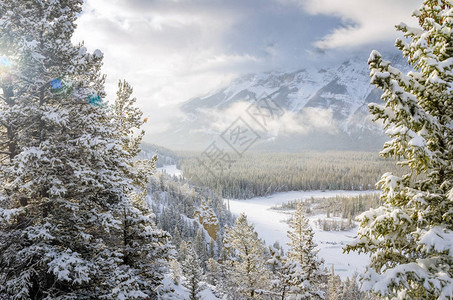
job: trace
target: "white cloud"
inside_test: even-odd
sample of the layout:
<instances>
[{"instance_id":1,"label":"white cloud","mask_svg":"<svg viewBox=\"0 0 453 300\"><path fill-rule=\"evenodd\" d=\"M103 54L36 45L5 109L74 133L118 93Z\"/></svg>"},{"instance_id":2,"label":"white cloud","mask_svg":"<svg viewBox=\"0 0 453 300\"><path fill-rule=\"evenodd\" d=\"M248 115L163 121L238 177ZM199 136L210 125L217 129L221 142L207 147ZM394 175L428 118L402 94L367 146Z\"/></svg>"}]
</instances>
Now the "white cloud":
<instances>
[{"instance_id":1,"label":"white cloud","mask_svg":"<svg viewBox=\"0 0 453 300\"><path fill-rule=\"evenodd\" d=\"M176 105L191 98L218 88L228 82L250 64L257 64L258 59L248 54L224 53L223 48L223 35L239 16L225 10L217 12L211 9L198 9L194 6L187 7L183 0L179 3L167 1L160 2L118 0L114 1L102 0L88 0L84 5L84 10L77 22L78 26L73 39L76 43L83 40L90 51L99 48L104 52L104 63L103 72L107 74L106 89L110 99L114 98L118 79L125 79L131 83L134 88L134 94L138 100L138 104L150 120L147 130L148 134L163 132L176 118L181 117Z\"/></svg>"},{"instance_id":2,"label":"white cloud","mask_svg":"<svg viewBox=\"0 0 453 300\"><path fill-rule=\"evenodd\" d=\"M316 42L315 45L321 49L350 48L366 44L385 41L393 39L398 35L394 26L403 21L409 24L416 24L416 20L411 17L413 11L420 7L422 0L341 0L290 0L288 1L295 2L310 14L318 15L318 14L335 16L341 18L343 24Z\"/></svg>"},{"instance_id":3,"label":"white cloud","mask_svg":"<svg viewBox=\"0 0 453 300\"><path fill-rule=\"evenodd\" d=\"M205 121L200 131L211 131L220 133L227 129L239 116L256 131L260 136L274 137L295 134L308 134L314 131L320 131L330 133L336 133L338 129L334 122L332 109L314 108L304 108L298 113L285 110L281 116L267 120L265 129L256 123L246 112L251 103L244 101L238 101L223 109L204 109L200 111L202 115L201 119Z\"/></svg>"},{"instance_id":4,"label":"white cloud","mask_svg":"<svg viewBox=\"0 0 453 300\"><path fill-rule=\"evenodd\" d=\"M239 75L265 70L303 67L309 58L306 51L313 50L312 43L317 40L316 46L323 48L350 47L395 36L393 25L409 19L412 10L418 7L420 0L270 0L266 1L246 0L152 0L86 0L82 14L77 22L78 26L74 36L74 42L83 41L89 50L101 49L104 54L104 73L108 74L106 86L109 97L114 97L118 79L126 79L133 85L138 104L150 121L146 129L149 135L167 130L176 119L183 117L177 107L182 102L220 88ZM288 118L285 131L302 130L300 126L292 125L294 118ZM334 29L333 25L338 24L338 18L342 19L343 27Z\"/></svg>"}]
</instances>

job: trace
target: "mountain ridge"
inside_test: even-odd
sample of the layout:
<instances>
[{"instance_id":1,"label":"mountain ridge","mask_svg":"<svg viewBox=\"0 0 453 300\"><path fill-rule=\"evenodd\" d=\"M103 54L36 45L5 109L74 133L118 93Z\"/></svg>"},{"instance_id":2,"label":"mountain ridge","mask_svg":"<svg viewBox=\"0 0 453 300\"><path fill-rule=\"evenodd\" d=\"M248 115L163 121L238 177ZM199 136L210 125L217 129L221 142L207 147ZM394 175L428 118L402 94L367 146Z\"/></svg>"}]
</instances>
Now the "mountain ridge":
<instances>
[{"instance_id":1,"label":"mountain ridge","mask_svg":"<svg viewBox=\"0 0 453 300\"><path fill-rule=\"evenodd\" d=\"M370 85L368 66L366 60L359 56L355 56L337 65L318 67L300 68L293 72L275 71L246 74L235 79L228 85L206 95L190 99L179 106L185 118L176 123L163 142L155 142L174 148L203 149L238 117L246 115L246 107L265 96L284 111L284 117L270 131L262 132L255 128L262 138L252 149L277 151L322 150L378 150L386 139L381 128L372 122L367 107L370 102L379 102L381 93ZM396 55L389 55L393 65L404 70L409 68L402 58ZM177 141L172 143L171 138Z\"/></svg>"}]
</instances>

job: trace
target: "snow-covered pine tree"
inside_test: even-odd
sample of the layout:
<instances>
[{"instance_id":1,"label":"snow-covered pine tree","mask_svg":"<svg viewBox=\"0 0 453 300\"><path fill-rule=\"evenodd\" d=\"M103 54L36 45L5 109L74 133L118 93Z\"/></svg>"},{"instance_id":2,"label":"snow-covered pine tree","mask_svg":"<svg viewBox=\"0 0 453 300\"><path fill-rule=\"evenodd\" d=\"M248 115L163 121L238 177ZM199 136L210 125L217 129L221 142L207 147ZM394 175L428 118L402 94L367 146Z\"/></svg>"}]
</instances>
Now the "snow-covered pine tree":
<instances>
[{"instance_id":1,"label":"snow-covered pine tree","mask_svg":"<svg viewBox=\"0 0 453 300\"><path fill-rule=\"evenodd\" d=\"M342 283L341 278L337 275L335 275L333 265L332 267L332 271L330 275L329 276L327 287L327 296L326 298L330 300L343 300L340 297L342 289Z\"/></svg>"},{"instance_id":2,"label":"snow-covered pine tree","mask_svg":"<svg viewBox=\"0 0 453 300\"><path fill-rule=\"evenodd\" d=\"M173 282L175 285L179 285L181 281L182 273L182 269L180 264L176 259L172 259L170 263L171 277L172 275Z\"/></svg>"},{"instance_id":3,"label":"snow-covered pine tree","mask_svg":"<svg viewBox=\"0 0 453 300\"><path fill-rule=\"evenodd\" d=\"M209 250L207 254L209 260L210 257L211 258L216 258L216 249L217 245L213 239L211 239L209 243Z\"/></svg>"},{"instance_id":4,"label":"snow-covered pine tree","mask_svg":"<svg viewBox=\"0 0 453 300\"><path fill-rule=\"evenodd\" d=\"M76 16L81 13L82 1L49 1L5 0L0 2L0 50L12 61L8 76L0 82L2 94L0 122L4 139L1 145L9 145L1 154L0 180L2 184L2 196L0 204L0 298L29 299L76 299L111 298L120 294L130 299L147 297L146 290L142 291L136 277L130 275L131 267L124 263L124 246L115 233L123 228L119 209L141 179L131 158L135 154L124 147L123 135L114 115L102 101L104 77L100 73L102 54L99 50L90 55L82 45L74 46L71 42ZM121 292L114 289L121 285Z\"/></svg>"},{"instance_id":5,"label":"snow-covered pine tree","mask_svg":"<svg viewBox=\"0 0 453 300\"><path fill-rule=\"evenodd\" d=\"M228 298L226 299L238 299L241 297L240 292L236 287L234 280L235 272L234 265L234 261L232 258L232 252L233 250L227 242L220 250L219 260L217 262L215 269L219 269L213 274L211 273L216 280L216 294L220 294ZM230 238L226 238L228 235L228 230L226 230L224 238L226 242Z\"/></svg>"},{"instance_id":6,"label":"snow-covered pine tree","mask_svg":"<svg viewBox=\"0 0 453 300\"><path fill-rule=\"evenodd\" d=\"M202 281L203 271L200 265L200 262L196 253L192 245L189 243L187 254L182 264L183 273L185 278L184 285L189 291L189 300L197 300L201 298L199 294L201 290L200 282Z\"/></svg>"},{"instance_id":7,"label":"snow-covered pine tree","mask_svg":"<svg viewBox=\"0 0 453 300\"><path fill-rule=\"evenodd\" d=\"M422 28L412 28L401 22L397 27L409 40L397 39L396 44L414 70L406 74L395 68L376 51L372 52L369 59L371 82L384 91L382 98L386 104L371 104L370 109L376 120L381 120L391 141L385 143L381 156L395 158L399 165L408 167L409 171L403 177L388 173L384 174L378 184L382 190L381 198L384 206L364 213L358 218L361 222L357 240L346 249L371 254L370 266L363 277L363 287L388 298L411 299L453 299L453 293L453 128L452 124L453 110L452 82L453 54L453 2L445 0L427 0L414 14Z\"/></svg>"},{"instance_id":8,"label":"snow-covered pine tree","mask_svg":"<svg viewBox=\"0 0 453 300\"><path fill-rule=\"evenodd\" d=\"M220 269L219 264L215 259L211 258L209 258L207 264L207 270L206 274L207 279L206 279L208 283L214 286L216 286L220 277Z\"/></svg>"},{"instance_id":9,"label":"snow-covered pine tree","mask_svg":"<svg viewBox=\"0 0 453 300\"><path fill-rule=\"evenodd\" d=\"M271 258L267 262L270 267L271 272L272 270L271 288L275 296L279 299L283 300L287 298L287 294L291 286L291 273L294 269L295 262L289 261L288 262L288 258L284 255L283 249L270 246L269 251Z\"/></svg>"},{"instance_id":10,"label":"snow-covered pine tree","mask_svg":"<svg viewBox=\"0 0 453 300\"><path fill-rule=\"evenodd\" d=\"M296 207L296 210L293 216L293 220L287 235L290 240L288 244L289 248L287 255L289 259L288 263L294 262L295 264L290 272L291 280L291 287L288 293L290 299L324 299L324 293L322 289L327 280L327 276L322 267L322 263L317 257L317 253L316 244L313 239L314 235L308 220L303 214L303 205L299 202Z\"/></svg>"},{"instance_id":11,"label":"snow-covered pine tree","mask_svg":"<svg viewBox=\"0 0 453 300\"><path fill-rule=\"evenodd\" d=\"M177 247L177 251L182 240L179 230L178 226L177 225L174 229L174 233L172 235L172 243Z\"/></svg>"},{"instance_id":12,"label":"snow-covered pine tree","mask_svg":"<svg viewBox=\"0 0 453 300\"><path fill-rule=\"evenodd\" d=\"M357 280L357 274L354 274L351 278L347 277L346 280L342 282L341 296L342 297L338 299L347 300L360 300L364 299L365 295L362 291L361 293Z\"/></svg>"},{"instance_id":13,"label":"snow-covered pine tree","mask_svg":"<svg viewBox=\"0 0 453 300\"><path fill-rule=\"evenodd\" d=\"M174 246L170 244L170 235L166 232L156 227L154 220L155 218L152 212L143 201L143 197L138 194L137 198L122 202L120 206L122 215L120 215L120 230L114 233L119 238L118 245L123 248L122 255L123 264L127 270L127 274L122 281L118 283L114 293L112 297L119 298L119 292L123 297L130 298L134 298L128 294L129 284L133 283L136 289L146 294L146 297L156 298L158 293L165 292L160 289L162 282L164 273L168 270L169 260L171 259Z\"/></svg>"},{"instance_id":14,"label":"snow-covered pine tree","mask_svg":"<svg viewBox=\"0 0 453 300\"><path fill-rule=\"evenodd\" d=\"M201 264L202 267L205 271L206 269L207 255L206 242L203 228L199 228L197 232L197 234L193 243L193 247L196 252Z\"/></svg>"},{"instance_id":15,"label":"snow-covered pine tree","mask_svg":"<svg viewBox=\"0 0 453 300\"><path fill-rule=\"evenodd\" d=\"M185 240L182 240L179 246L177 259L181 264L184 261L188 253L188 245Z\"/></svg>"},{"instance_id":16,"label":"snow-covered pine tree","mask_svg":"<svg viewBox=\"0 0 453 300\"><path fill-rule=\"evenodd\" d=\"M128 279L118 284L115 290L116 294L111 296L118 297L120 291L124 296L129 297L127 291L129 282L136 281L135 286L149 297L153 298L157 297L161 283L174 247L169 243L170 237L168 233L157 228L154 215L146 202L147 186L156 162L156 156L151 160L139 160L135 158L140 151L140 143L145 131L141 131L138 135L134 134L143 124L142 112L134 106L136 99L131 97L133 89L126 81L119 81L117 97L113 106L114 116L114 123L117 127L117 138L121 143L126 156L133 167L129 176L134 180L135 190L131 191L115 208L120 221L119 230L115 235L121 239L117 242L123 246L122 260L128 269Z\"/></svg>"},{"instance_id":17,"label":"snow-covered pine tree","mask_svg":"<svg viewBox=\"0 0 453 300\"><path fill-rule=\"evenodd\" d=\"M347 277L343 282L339 276L332 273L329 277L326 299L333 300L375 300L382 299L374 294L366 293L361 291L358 280L358 275L356 272L351 278Z\"/></svg>"},{"instance_id":18,"label":"snow-covered pine tree","mask_svg":"<svg viewBox=\"0 0 453 300\"><path fill-rule=\"evenodd\" d=\"M266 266L267 259L266 254L266 249L263 241L258 236L252 225L248 223L247 218L245 214L241 214L236 220L233 229L226 230L224 245L229 248L229 256L225 264L231 263L233 267L232 273L228 274L233 277L228 280L235 285L231 288L237 289L238 294L249 299L260 298L259 291L263 291L270 288L270 273Z\"/></svg>"}]
</instances>

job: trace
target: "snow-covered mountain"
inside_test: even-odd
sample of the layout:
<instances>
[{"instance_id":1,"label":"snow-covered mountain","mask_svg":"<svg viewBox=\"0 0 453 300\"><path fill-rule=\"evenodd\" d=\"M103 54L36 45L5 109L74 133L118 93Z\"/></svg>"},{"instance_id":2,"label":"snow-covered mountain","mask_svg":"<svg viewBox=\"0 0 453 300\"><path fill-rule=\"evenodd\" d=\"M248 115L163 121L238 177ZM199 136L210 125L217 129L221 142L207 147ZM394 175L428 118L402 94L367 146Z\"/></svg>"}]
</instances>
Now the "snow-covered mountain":
<instances>
[{"instance_id":1,"label":"snow-covered mountain","mask_svg":"<svg viewBox=\"0 0 453 300\"><path fill-rule=\"evenodd\" d=\"M379 126L371 121L371 117L368 112L368 102L380 102L380 92L370 85L369 72L366 57L357 56L337 65L319 68L314 67L288 72L276 71L242 76L223 88L207 95L189 100L180 107L186 118L176 124L161 143L174 147L182 147L197 148L190 145L204 146L230 126L238 117L242 117L257 133L261 137L253 148L292 151L307 149L325 150L330 149L379 149L385 139ZM253 121L248 114L248 107L265 96L281 109L282 114L272 122L271 127L261 132L260 126L254 127ZM385 56L402 70L409 69L403 59L395 55Z\"/></svg>"}]
</instances>

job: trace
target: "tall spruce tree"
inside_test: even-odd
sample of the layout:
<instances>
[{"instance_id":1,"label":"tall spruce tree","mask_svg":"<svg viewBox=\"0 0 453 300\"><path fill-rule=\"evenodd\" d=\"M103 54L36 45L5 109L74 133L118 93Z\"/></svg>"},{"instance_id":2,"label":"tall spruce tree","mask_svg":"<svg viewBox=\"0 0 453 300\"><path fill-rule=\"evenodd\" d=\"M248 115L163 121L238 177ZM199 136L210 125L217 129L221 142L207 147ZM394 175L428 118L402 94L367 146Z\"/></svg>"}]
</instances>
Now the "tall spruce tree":
<instances>
[{"instance_id":1,"label":"tall spruce tree","mask_svg":"<svg viewBox=\"0 0 453 300\"><path fill-rule=\"evenodd\" d=\"M302 203L298 202L290 228L288 232L289 244L288 242L289 249L287 253L288 258L286 267L291 286L288 292L289 299L324 299L324 293L322 290L327 280L327 276L322 267L322 263L317 257L316 243L314 241L314 234L309 224L308 220L303 214L304 209Z\"/></svg>"},{"instance_id":2,"label":"tall spruce tree","mask_svg":"<svg viewBox=\"0 0 453 300\"><path fill-rule=\"evenodd\" d=\"M271 258L267 262L272 272L271 288L277 299L287 299L287 294L291 286L292 282L292 275L294 271L294 263L288 260L284 253L282 249L271 246L269 247L269 251Z\"/></svg>"},{"instance_id":3,"label":"tall spruce tree","mask_svg":"<svg viewBox=\"0 0 453 300\"><path fill-rule=\"evenodd\" d=\"M201 264L203 270L206 270L207 255L206 242L204 233L203 228L198 228L197 233L193 243L193 247L196 252Z\"/></svg>"},{"instance_id":4,"label":"tall spruce tree","mask_svg":"<svg viewBox=\"0 0 453 300\"><path fill-rule=\"evenodd\" d=\"M361 223L356 241L346 249L371 254L370 266L363 277L364 287L388 298L409 299L453 299L453 188L453 128L452 123L453 111L452 76L453 58L453 2L444 0L427 0L414 14L421 27L414 28L402 23L396 27L409 40L397 39L396 46L407 59L414 70L406 74L395 68L376 51L372 52L369 59L371 82L384 91L382 98L386 103L382 105L372 103L369 107L375 119L383 122L387 135L392 139L384 145L381 156L395 158L399 165L408 167L410 171L401 177L390 173L384 174L378 184L382 190L383 206L365 213L359 217Z\"/></svg>"},{"instance_id":5,"label":"tall spruce tree","mask_svg":"<svg viewBox=\"0 0 453 300\"><path fill-rule=\"evenodd\" d=\"M158 229L155 223L155 217L146 201L147 189L150 177L154 169L157 157L155 156L150 160L139 160L135 158L140 151L140 143L144 134L143 129L137 136L134 131L138 130L143 124L142 112L134 106L136 99L132 97L133 89L126 81L119 81L117 96L112 109L114 122L117 128L117 139L121 144L126 157L132 165L130 177L133 181L135 189L129 192L128 197L123 197L122 201L115 208L117 212L116 217L120 218L119 230L114 233L119 239L118 244L123 247L122 258L124 263L128 269L129 280L125 280L116 287L117 295L122 290L127 291L129 282L135 280L135 286L150 297L155 298L159 292L164 273L167 269L170 258L170 253L174 247L169 244L170 236L167 232Z\"/></svg>"},{"instance_id":6,"label":"tall spruce tree","mask_svg":"<svg viewBox=\"0 0 453 300\"><path fill-rule=\"evenodd\" d=\"M147 267L154 262L141 260L157 256L155 249L162 245L153 239L164 234L147 225L152 224L151 215L136 208L131 201L132 193L146 181L145 168L138 168L132 159L137 149L127 131L135 127L138 123L120 124L118 116L102 101L104 77L100 72L103 54L98 50L91 54L81 45L74 46L71 42L76 16L81 13L82 0L64 1L0 0L0 54L8 58L8 70L1 69L1 112L0 116L1 152L0 178L2 190L0 205L0 299L110 299L115 298L142 299L150 296L148 288L142 289L149 282L146 277L151 274ZM126 227L130 229L127 242L119 238ZM143 268L142 274L134 271ZM142 253L135 252L142 246Z\"/></svg>"},{"instance_id":7,"label":"tall spruce tree","mask_svg":"<svg viewBox=\"0 0 453 300\"><path fill-rule=\"evenodd\" d=\"M235 289L238 294L236 298L256 299L261 297L259 292L270 288L270 272L266 266L267 259L266 250L264 243L258 236L252 225L248 223L247 218L245 214L241 214L236 220L233 228L226 231L225 238L225 247L228 247L229 255L228 260L223 263L227 265L232 264L232 271L229 275L229 280L233 285L231 288Z\"/></svg>"},{"instance_id":8,"label":"tall spruce tree","mask_svg":"<svg viewBox=\"0 0 453 300\"><path fill-rule=\"evenodd\" d=\"M195 251L195 250L190 243L188 246L188 251L186 256L182 264L183 271L185 278L184 285L189 291L189 300L197 300L202 297L198 294L202 291L200 284L202 280L203 273L198 256Z\"/></svg>"}]
</instances>

